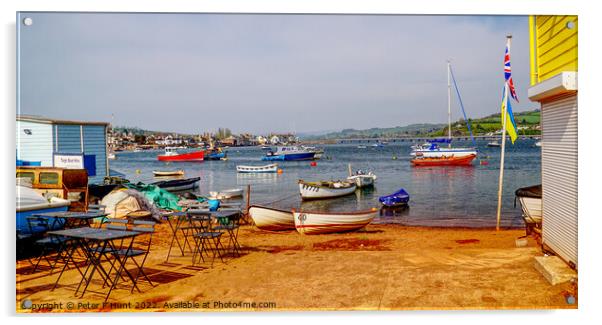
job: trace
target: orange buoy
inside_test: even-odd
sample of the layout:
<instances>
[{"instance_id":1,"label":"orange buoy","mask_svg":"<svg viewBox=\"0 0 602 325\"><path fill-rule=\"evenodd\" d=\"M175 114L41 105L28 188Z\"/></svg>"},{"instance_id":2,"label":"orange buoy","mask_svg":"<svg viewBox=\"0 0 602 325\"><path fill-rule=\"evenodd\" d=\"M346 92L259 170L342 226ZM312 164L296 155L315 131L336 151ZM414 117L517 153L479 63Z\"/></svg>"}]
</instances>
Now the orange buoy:
<instances>
[{"instance_id":1,"label":"orange buoy","mask_svg":"<svg viewBox=\"0 0 602 325\"><path fill-rule=\"evenodd\" d=\"M284 173L283 172L283 170L281 169L277 169L277 173L280 174Z\"/></svg>"},{"instance_id":2,"label":"orange buoy","mask_svg":"<svg viewBox=\"0 0 602 325\"><path fill-rule=\"evenodd\" d=\"M317 162L313 161L310 163L310 166L314 167L317 166Z\"/></svg>"}]
</instances>

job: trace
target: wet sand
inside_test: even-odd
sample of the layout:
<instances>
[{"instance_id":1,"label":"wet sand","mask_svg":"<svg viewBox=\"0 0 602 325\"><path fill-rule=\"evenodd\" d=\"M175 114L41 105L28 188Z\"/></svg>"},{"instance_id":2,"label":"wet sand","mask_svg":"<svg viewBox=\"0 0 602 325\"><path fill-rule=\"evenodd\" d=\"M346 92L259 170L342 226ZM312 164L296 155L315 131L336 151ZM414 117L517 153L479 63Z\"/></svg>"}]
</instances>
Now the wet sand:
<instances>
[{"instance_id":1,"label":"wet sand","mask_svg":"<svg viewBox=\"0 0 602 325\"><path fill-rule=\"evenodd\" d=\"M140 292L130 294L129 283L122 283L112 293L107 303L103 304L107 288L102 288L99 277L90 285L92 290L82 298L73 296L81 275L74 269L65 272L57 289L51 291L59 271L49 274L48 270L27 275L30 268L26 260L17 262L17 312L32 312L20 306L27 300L39 308L33 312L142 311L226 311L332 310L463 309L526 309L577 308L566 303L564 296L577 290L569 284L551 285L533 268L533 257L542 254L536 243L531 237L527 247L516 248L514 239L525 234L523 230L505 230L409 227L394 225L369 225L364 231L351 233L307 236L295 232L271 233L258 230L252 226L242 226L238 237L244 251L241 257L227 257L223 263L218 259L192 266L190 253L182 257L176 247L169 263L165 262L171 233L167 224L161 224L153 240L153 247L144 268L155 286L139 280Z\"/></svg>"}]
</instances>

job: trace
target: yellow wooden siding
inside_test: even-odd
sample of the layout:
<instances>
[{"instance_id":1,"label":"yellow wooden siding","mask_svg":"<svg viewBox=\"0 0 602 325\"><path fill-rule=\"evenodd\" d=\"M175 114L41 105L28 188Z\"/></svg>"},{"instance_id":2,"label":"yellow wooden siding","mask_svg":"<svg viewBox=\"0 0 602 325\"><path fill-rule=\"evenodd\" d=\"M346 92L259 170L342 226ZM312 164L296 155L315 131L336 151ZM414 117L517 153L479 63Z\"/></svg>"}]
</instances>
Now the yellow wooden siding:
<instances>
[{"instance_id":1,"label":"yellow wooden siding","mask_svg":"<svg viewBox=\"0 0 602 325\"><path fill-rule=\"evenodd\" d=\"M577 16L535 16L534 22L535 26L531 26L534 32L534 36L535 64L536 71L532 72L535 77L534 82L540 82L550 78L564 71L578 71L578 20ZM566 27L570 21L575 25L572 29Z\"/></svg>"}]
</instances>

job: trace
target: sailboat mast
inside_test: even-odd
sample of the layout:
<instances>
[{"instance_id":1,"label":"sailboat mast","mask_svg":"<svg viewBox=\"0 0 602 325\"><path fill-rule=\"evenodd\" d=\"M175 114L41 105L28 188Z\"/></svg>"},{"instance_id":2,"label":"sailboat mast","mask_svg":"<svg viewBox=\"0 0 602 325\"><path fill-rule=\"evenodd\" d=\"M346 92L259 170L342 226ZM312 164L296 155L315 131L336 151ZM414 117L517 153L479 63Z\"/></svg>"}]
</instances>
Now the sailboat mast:
<instances>
[{"instance_id":1,"label":"sailboat mast","mask_svg":"<svg viewBox=\"0 0 602 325\"><path fill-rule=\"evenodd\" d=\"M450 62L448 59L447 64L447 68L448 88L448 139L452 140L451 139L452 135L451 128L451 89L450 70ZM450 145L451 147L451 142Z\"/></svg>"}]
</instances>

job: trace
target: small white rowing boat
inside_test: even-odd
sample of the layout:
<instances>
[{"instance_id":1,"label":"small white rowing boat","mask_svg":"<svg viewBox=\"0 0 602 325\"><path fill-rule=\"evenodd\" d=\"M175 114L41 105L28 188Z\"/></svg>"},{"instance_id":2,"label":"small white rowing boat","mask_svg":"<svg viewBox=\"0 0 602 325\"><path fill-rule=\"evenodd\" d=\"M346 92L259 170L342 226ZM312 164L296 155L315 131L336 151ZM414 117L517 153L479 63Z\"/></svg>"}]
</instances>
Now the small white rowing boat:
<instances>
[{"instance_id":1,"label":"small white rowing boat","mask_svg":"<svg viewBox=\"0 0 602 325\"><path fill-rule=\"evenodd\" d=\"M243 195L243 189L239 188L234 188L236 189L230 189L219 191L210 191L209 193L212 199L227 199L237 197L239 197Z\"/></svg>"},{"instance_id":2,"label":"small white rowing boat","mask_svg":"<svg viewBox=\"0 0 602 325\"><path fill-rule=\"evenodd\" d=\"M258 166L254 166L240 165L236 166L238 174L239 173L273 173L277 172L278 166L277 164L267 164L269 165Z\"/></svg>"},{"instance_id":3,"label":"small white rowing boat","mask_svg":"<svg viewBox=\"0 0 602 325\"><path fill-rule=\"evenodd\" d=\"M302 234L321 234L337 232L343 232L357 230L362 228L369 224L380 212L374 208L370 210L344 213L306 212L302 211L298 212L293 211L295 227L298 232Z\"/></svg>"},{"instance_id":4,"label":"small white rowing boat","mask_svg":"<svg viewBox=\"0 0 602 325\"><path fill-rule=\"evenodd\" d=\"M258 229L269 231L275 231L290 230L295 229L295 223L294 223L292 211L281 210L277 209L260 206L254 206L249 207L249 214L253 220Z\"/></svg>"},{"instance_id":5,"label":"small white rowing boat","mask_svg":"<svg viewBox=\"0 0 602 325\"><path fill-rule=\"evenodd\" d=\"M169 171L155 171L153 170L152 172L154 176L182 176L184 175L184 171L183 170Z\"/></svg>"},{"instance_id":6,"label":"small white rowing boat","mask_svg":"<svg viewBox=\"0 0 602 325\"><path fill-rule=\"evenodd\" d=\"M300 193L303 200L322 199L332 198L337 197L348 195L352 193L356 190L356 184L346 181L330 181L310 182L306 182L302 180L298 181Z\"/></svg>"},{"instance_id":7,"label":"small white rowing boat","mask_svg":"<svg viewBox=\"0 0 602 325\"><path fill-rule=\"evenodd\" d=\"M357 188L359 188L373 186L375 181L377 177L371 172L367 173L367 174L361 171L356 172L356 174L348 177L347 176L347 180L356 184Z\"/></svg>"}]
</instances>

